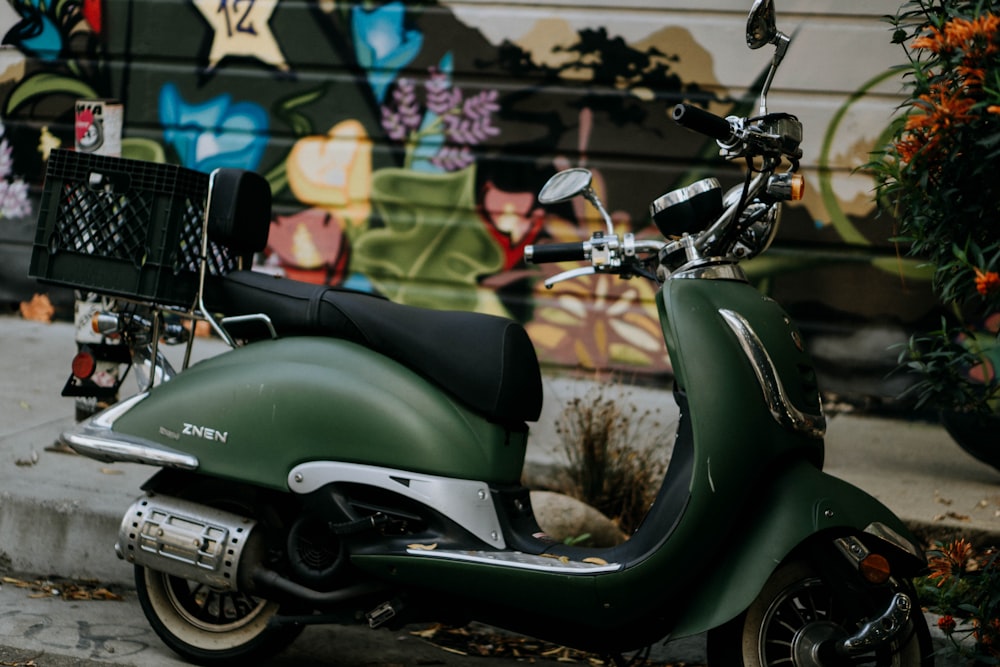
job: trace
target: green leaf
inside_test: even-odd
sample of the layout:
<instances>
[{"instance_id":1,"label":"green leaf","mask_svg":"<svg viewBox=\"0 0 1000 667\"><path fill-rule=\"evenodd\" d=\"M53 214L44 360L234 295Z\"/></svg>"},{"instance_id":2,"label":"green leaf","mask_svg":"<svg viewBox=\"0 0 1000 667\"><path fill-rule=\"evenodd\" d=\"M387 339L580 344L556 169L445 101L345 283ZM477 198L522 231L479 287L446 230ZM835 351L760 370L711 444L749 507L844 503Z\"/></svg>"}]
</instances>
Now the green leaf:
<instances>
[{"instance_id":1,"label":"green leaf","mask_svg":"<svg viewBox=\"0 0 1000 667\"><path fill-rule=\"evenodd\" d=\"M476 212L475 191L475 166L454 173L433 174L395 168L383 169L373 173L371 201L386 227L368 230L355 243L351 266L366 275L381 291L397 302L427 307L472 310L478 303L477 281L480 276L496 273L503 267L503 253Z\"/></svg>"},{"instance_id":2,"label":"green leaf","mask_svg":"<svg viewBox=\"0 0 1000 667\"><path fill-rule=\"evenodd\" d=\"M298 111L299 108L310 104L322 98L326 93L329 87L328 85L322 85L313 90L309 90L301 94L288 97L275 103L273 108L276 115L289 125L295 136L306 136L313 132L312 122L306 115Z\"/></svg>"},{"instance_id":3,"label":"green leaf","mask_svg":"<svg viewBox=\"0 0 1000 667\"><path fill-rule=\"evenodd\" d=\"M11 93L4 108L4 115L10 115L23 105L45 96L56 94L61 94L77 98L94 98L99 96L92 87L76 78L55 74L42 72L31 76L22 80Z\"/></svg>"},{"instance_id":4,"label":"green leaf","mask_svg":"<svg viewBox=\"0 0 1000 667\"><path fill-rule=\"evenodd\" d=\"M143 138L124 138L122 141L122 157L126 158L151 162L162 163L166 162L166 155L162 146L157 142L151 139Z\"/></svg>"}]
</instances>

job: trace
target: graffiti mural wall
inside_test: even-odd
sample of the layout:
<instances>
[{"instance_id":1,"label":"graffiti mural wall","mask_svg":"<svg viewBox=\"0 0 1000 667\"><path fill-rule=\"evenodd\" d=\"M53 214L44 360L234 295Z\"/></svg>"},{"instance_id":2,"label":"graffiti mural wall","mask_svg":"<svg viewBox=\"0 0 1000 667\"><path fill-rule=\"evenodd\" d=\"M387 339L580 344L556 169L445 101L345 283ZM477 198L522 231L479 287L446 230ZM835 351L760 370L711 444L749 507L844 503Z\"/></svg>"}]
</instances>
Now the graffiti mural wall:
<instances>
[{"instance_id":1,"label":"graffiti mural wall","mask_svg":"<svg viewBox=\"0 0 1000 667\"><path fill-rule=\"evenodd\" d=\"M592 277L544 289L540 279L566 266L528 267L522 249L534 241L585 239L600 220L580 202L542 208L534 195L552 173L571 166L587 166L618 227L651 236L648 202L713 170L730 187L743 178L737 167L718 164L716 145L671 123L668 110L679 101L695 102L721 114L751 112L771 51L748 51L743 31L749 0L611 3L607 0L347 2L322 0L0 0L0 120L0 248L7 258L0 288L9 302L29 297L40 288L25 278L37 198L48 150L73 146L73 104L79 98L116 98L125 105L124 156L170 162L205 171L222 166L248 168L266 175L276 199L269 245L259 264L300 280L378 292L405 304L499 313L524 321L544 361L561 367L623 370L649 376L669 371L649 283ZM911 326L932 308L925 285L895 258L889 221L875 218L869 177L855 172L888 125L900 85L884 73L901 58L878 16L896 12L895 2L778 0L780 25L794 40L769 99L770 108L800 115L806 127L805 166L810 194L800 205L788 208L776 249L749 267L756 281L814 327L885 320Z\"/></svg>"}]
</instances>

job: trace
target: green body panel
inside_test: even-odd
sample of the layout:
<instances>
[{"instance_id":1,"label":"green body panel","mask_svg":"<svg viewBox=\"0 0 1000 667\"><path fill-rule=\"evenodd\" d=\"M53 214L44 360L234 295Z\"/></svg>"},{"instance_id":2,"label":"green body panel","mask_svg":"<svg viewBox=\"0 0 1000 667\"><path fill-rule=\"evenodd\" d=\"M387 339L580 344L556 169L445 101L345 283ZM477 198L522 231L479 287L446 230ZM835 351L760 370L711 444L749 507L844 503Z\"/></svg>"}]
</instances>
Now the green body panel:
<instances>
[{"instance_id":1,"label":"green body panel","mask_svg":"<svg viewBox=\"0 0 1000 667\"><path fill-rule=\"evenodd\" d=\"M659 312L677 383L687 394L695 440L700 453L695 476L711 474L715 487L723 491L729 488L746 486L746 479L788 452L811 457L818 465L822 465L822 441L783 428L772 416L765 401L763 391L735 335L719 313L723 309L734 311L747 320L767 351L790 401L798 410L815 414L820 410L819 393L811 359L801 346L801 339L790 319L778 304L745 282L722 280L692 280L676 279L667 282L658 296ZM709 460L714 456L727 456L726 465L709 471Z\"/></svg>"},{"instance_id":2,"label":"green body panel","mask_svg":"<svg viewBox=\"0 0 1000 667\"><path fill-rule=\"evenodd\" d=\"M685 390L695 449L689 501L666 546L631 558L619 547L592 554L626 566L615 573L572 577L402 556L364 556L354 559L359 566L389 580L444 592L521 612L565 620L593 633L625 632L659 623L651 632L654 639L670 631L675 623L683 634L698 632L735 617L750 603L776 566L795 548L820 533L858 533L875 521L884 523L903 536L909 534L891 512L868 494L822 472L822 440L780 426L770 412L751 364L731 329L721 319L719 309L733 310L745 318L765 346L787 394L798 410L817 413L819 398L810 359L796 341L797 333L780 307L747 284L736 280L668 280L658 297L661 320L679 387Z\"/></svg>"},{"instance_id":3,"label":"green body panel","mask_svg":"<svg viewBox=\"0 0 1000 667\"><path fill-rule=\"evenodd\" d=\"M153 441L199 457L199 472L287 491L287 474L292 467L305 461L330 459L501 484L518 483L525 453L526 434L508 431L469 410L428 381L394 361L354 343L336 339L300 337L255 343L194 365L176 378L153 389L149 398L136 405L116 422L113 430Z\"/></svg>"},{"instance_id":4,"label":"green body panel","mask_svg":"<svg viewBox=\"0 0 1000 667\"><path fill-rule=\"evenodd\" d=\"M869 495L802 460L763 487L747 507L730 506L730 517L752 518L729 532L718 518L688 516L684 526L671 537L670 544L642 562L613 573L590 576L566 576L444 560L396 555L355 556L354 564L387 581L413 586L468 601L473 618L481 618L497 608L518 615L548 616L580 627L582 635L606 636L633 630L649 622L657 623L646 640L653 641L669 633L673 639L698 634L729 621L747 608L777 566L793 551L811 539L830 540L847 533L856 534L878 521L919 547L895 514ZM613 560L614 552L603 551L597 556ZM485 605L483 612L473 608L479 602Z\"/></svg>"},{"instance_id":5,"label":"green body panel","mask_svg":"<svg viewBox=\"0 0 1000 667\"><path fill-rule=\"evenodd\" d=\"M832 540L846 532L858 533L873 523L879 522L910 541L913 549L921 549L900 520L887 508L871 496L841 480L822 472L802 461L769 486L753 506L754 522L711 563L700 583L699 594L692 599L672 631L672 639L699 634L729 621L749 606L779 563L801 544L813 537Z\"/></svg>"}]
</instances>

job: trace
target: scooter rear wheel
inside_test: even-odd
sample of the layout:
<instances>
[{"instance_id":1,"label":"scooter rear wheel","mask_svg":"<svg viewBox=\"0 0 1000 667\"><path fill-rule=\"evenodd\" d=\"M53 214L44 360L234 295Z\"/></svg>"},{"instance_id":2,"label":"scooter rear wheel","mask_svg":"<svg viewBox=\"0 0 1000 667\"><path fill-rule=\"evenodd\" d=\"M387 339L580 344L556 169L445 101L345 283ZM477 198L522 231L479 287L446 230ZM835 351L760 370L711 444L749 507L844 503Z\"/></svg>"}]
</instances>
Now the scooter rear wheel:
<instances>
[{"instance_id":1,"label":"scooter rear wheel","mask_svg":"<svg viewBox=\"0 0 1000 667\"><path fill-rule=\"evenodd\" d=\"M819 641L837 633L845 637L855 632L866 619L852 617L840 608L829 586L804 561L791 561L778 568L746 611L731 622L708 634L708 663L713 667L827 667L808 655L806 648L811 641ZM917 607L910 622L911 627L897 642L857 658L849 664L876 667L925 667L933 664L930 637L925 620Z\"/></svg>"},{"instance_id":2,"label":"scooter rear wheel","mask_svg":"<svg viewBox=\"0 0 1000 667\"><path fill-rule=\"evenodd\" d=\"M287 625L269 628L268 621L277 614L279 607L277 603L236 592L220 591L207 586L136 565L135 578L138 598L149 623L166 645L186 659L199 664L221 665L231 663L247 664L250 658L260 659L273 655L288 646L303 631L301 626Z\"/></svg>"}]
</instances>

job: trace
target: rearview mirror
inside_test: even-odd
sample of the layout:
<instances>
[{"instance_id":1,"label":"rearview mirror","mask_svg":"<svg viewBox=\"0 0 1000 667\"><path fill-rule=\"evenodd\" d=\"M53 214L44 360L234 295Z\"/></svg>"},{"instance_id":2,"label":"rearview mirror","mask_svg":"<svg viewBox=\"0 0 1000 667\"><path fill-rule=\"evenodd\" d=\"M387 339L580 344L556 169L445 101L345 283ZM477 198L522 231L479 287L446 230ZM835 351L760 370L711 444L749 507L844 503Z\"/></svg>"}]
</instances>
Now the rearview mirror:
<instances>
[{"instance_id":1,"label":"rearview mirror","mask_svg":"<svg viewBox=\"0 0 1000 667\"><path fill-rule=\"evenodd\" d=\"M748 47L755 50L774 42L778 35L774 4L773 0L755 0L748 17L746 31L746 36Z\"/></svg>"},{"instance_id":2,"label":"rearview mirror","mask_svg":"<svg viewBox=\"0 0 1000 667\"><path fill-rule=\"evenodd\" d=\"M538 201L544 205L554 204L568 200L583 193L590 187L592 180L592 175L590 171L582 168L571 168L557 173L544 185L538 195Z\"/></svg>"}]
</instances>

